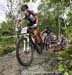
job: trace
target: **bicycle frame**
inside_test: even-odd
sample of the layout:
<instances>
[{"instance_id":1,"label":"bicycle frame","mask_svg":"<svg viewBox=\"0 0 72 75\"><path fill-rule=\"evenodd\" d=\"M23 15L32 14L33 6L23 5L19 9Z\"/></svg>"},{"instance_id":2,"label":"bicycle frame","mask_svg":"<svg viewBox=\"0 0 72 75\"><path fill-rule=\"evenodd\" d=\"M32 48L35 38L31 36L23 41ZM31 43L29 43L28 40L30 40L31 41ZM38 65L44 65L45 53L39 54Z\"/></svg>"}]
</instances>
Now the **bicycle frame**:
<instances>
[{"instance_id":1,"label":"bicycle frame","mask_svg":"<svg viewBox=\"0 0 72 75\"><path fill-rule=\"evenodd\" d=\"M23 43L24 41L24 47L23 52L26 51L28 52L29 50L29 34L28 33L23 35L22 36L27 39L27 50L26 47L26 41L24 39Z\"/></svg>"},{"instance_id":2,"label":"bicycle frame","mask_svg":"<svg viewBox=\"0 0 72 75\"><path fill-rule=\"evenodd\" d=\"M21 35L22 37L27 39L27 50L26 47L26 41L24 39L23 43L24 41L24 47L23 52L26 51L27 53L30 49L29 48L29 40L30 42L29 37L28 29L29 28L26 27L22 28L21 33Z\"/></svg>"}]
</instances>

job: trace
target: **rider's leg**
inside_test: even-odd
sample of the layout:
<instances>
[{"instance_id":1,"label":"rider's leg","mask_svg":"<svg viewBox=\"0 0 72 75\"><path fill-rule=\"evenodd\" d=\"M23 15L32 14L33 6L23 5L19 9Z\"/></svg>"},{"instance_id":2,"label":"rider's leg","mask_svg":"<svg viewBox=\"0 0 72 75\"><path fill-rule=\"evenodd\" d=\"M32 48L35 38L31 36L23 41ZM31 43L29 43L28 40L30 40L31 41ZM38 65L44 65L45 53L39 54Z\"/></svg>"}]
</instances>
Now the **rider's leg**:
<instances>
[{"instance_id":1,"label":"rider's leg","mask_svg":"<svg viewBox=\"0 0 72 75\"><path fill-rule=\"evenodd\" d=\"M38 29L34 29L34 34L36 43L41 43L41 39Z\"/></svg>"},{"instance_id":2,"label":"rider's leg","mask_svg":"<svg viewBox=\"0 0 72 75\"><path fill-rule=\"evenodd\" d=\"M41 38L37 27L36 29L35 27L34 31L35 43L40 43L41 42ZM26 26L31 26L35 23L30 23Z\"/></svg>"}]
</instances>

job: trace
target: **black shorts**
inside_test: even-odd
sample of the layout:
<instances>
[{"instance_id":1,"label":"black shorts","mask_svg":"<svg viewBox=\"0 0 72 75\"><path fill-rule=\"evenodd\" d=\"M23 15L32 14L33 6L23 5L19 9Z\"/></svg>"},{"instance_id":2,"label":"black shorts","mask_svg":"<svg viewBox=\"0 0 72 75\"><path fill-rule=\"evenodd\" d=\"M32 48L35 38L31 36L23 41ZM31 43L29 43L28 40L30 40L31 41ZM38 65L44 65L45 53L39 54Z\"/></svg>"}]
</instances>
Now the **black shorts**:
<instances>
[{"instance_id":1,"label":"black shorts","mask_svg":"<svg viewBox=\"0 0 72 75\"><path fill-rule=\"evenodd\" d=\"M26 26L34 26L32 25L36 24L36 21L32 22L31 22ZM37 27L33 29L38 29L38 27Z\"/></svg>"},{"instance_id":2,"label":"black shorts","mask_svg":"<svg viewBox=\"0 0 72 75\"><path fill-rule=\"evenodd\" d=\"M32 26L37 23L36 22L36 21L32 22L31 22L26 26Z\"/></svg>"}]
</instances>

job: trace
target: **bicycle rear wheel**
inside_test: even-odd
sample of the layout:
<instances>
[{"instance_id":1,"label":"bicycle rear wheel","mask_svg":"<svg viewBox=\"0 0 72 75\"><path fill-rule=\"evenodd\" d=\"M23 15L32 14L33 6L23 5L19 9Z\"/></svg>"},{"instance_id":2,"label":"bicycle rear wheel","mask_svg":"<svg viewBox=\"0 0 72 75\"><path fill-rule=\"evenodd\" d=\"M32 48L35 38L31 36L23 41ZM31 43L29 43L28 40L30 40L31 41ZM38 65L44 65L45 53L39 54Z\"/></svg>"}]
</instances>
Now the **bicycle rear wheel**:
<instances>
[{"instance_id":1,"label":"bicycle rear wheel","mask_svg":"<svg viewBox=\"0 0 72 75\"><path fill-rule=\"evenodd\" d=\"M28 42L27 43L27 38L21 38L18 43L16 49L16 56L19 63L24 66L28 66L32 63L33 57L33 53L32 48L29 41L29 50L27 50L27 46Z\"/></svg>"},{"instance_id":2,"label":"bicycle rear wheel","mask_svg":"<svg viewBox=\"0 0 72 75\"><path fill-rule=\"evenodd\" d=\"M49 48L49 42L47 38L45 38L44 41L45 48L48 52Z\"/></svg>"}]
</instances>

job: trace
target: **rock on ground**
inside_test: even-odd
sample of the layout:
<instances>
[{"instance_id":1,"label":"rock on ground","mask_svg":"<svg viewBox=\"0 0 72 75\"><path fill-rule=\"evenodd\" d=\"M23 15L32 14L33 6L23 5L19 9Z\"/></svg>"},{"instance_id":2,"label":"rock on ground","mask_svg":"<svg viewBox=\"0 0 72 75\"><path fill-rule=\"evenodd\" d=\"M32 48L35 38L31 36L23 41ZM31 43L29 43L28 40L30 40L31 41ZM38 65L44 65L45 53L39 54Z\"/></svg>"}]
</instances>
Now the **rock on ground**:
<instances>
[{"instance_id":1,"label":"rock on ground","mask_svg":"<svg viewBox=\"0 0 72 75\"><path fill-rule=\"evenodd\" d=\"M51 73L51 74L49 73L52 72L54 67L51 63L52 63L56 60L57 56L58 55L48 53L48 51L43 51L43 54L39 54L41 55L37 54L36 50L34 53L34 59L31 65L27 67L23 66L19 64L16 58L16 52L15 51L12 53L10 53L2 57L0 57L0 75L46 75L47 74L48 75L55 75Z\"/></svg>"}]
</instances>

